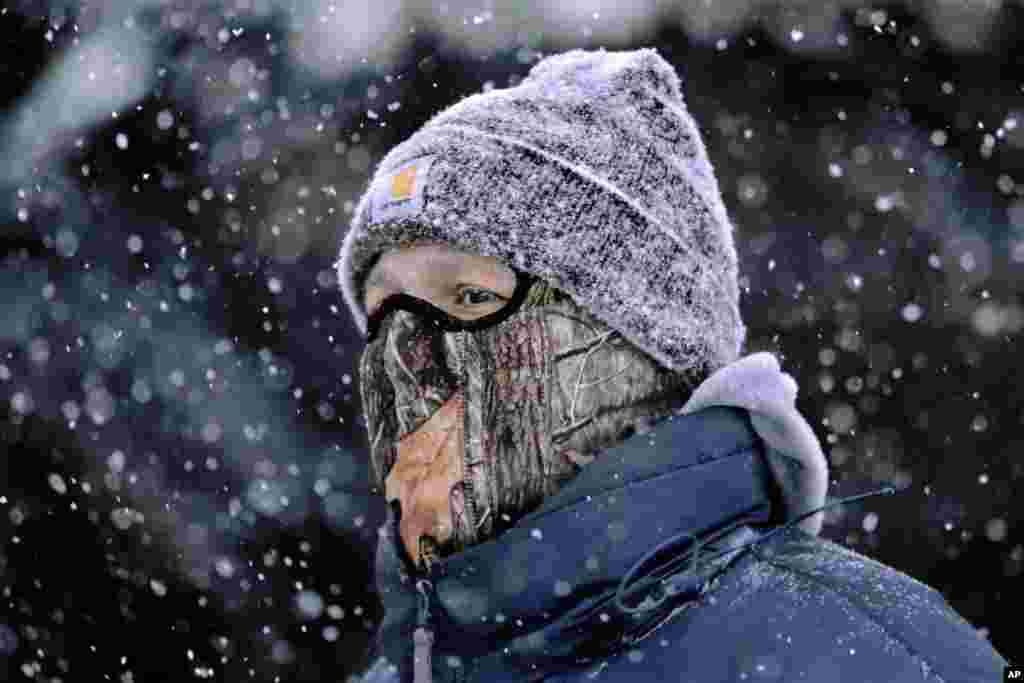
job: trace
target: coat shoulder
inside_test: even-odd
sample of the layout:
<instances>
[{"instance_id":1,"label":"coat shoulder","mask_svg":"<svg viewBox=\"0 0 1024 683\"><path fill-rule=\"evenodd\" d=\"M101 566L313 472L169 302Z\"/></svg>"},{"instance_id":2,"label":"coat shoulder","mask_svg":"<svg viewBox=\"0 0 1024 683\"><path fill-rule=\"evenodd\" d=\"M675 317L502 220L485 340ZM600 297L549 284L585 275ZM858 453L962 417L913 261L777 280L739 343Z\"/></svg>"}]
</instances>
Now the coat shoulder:
<instances>
[{"instance_id":1,"label":"coat shoulder","mask_svg":"<svg viewBox=\"0 0 1024 683\"><path fill-rule=\"evenodd\" d=\"M844 675L830 673L831 679L888 680L988 681L1001 675L1006 662L985 638L951 606L940 592L903 572L839 544L793 528L754 548L744 564L737 566L731 591L723 591L720 598L730 611L746 603L746 609L764 620L750 623L751 635L762 632L761 643L772 637L770 624L786 625L797 638L816 643L815 647L801 648L792 662L801 661L806 671L825 665L825 659L848 672Z\"/></svg>"},{"instance_id":2,"label":"coat shoulder","mask_svg":"<svg viewBox=\"0 0 1024 683\"><path fill-rule=\"evenodd\" d=\"M836 543L812 536L794 527L755 547L713 583L700 602L682 612L628 650L597 664L609 680L659 680L664 671L680 672L679 680L737 680L814 681L899 683L905 681L985 682L1000 679L1005 661L971 624L962 618L938 591L904 573Z\"/></svg>"},{"instance_id":3,"label":"coat shoulder","mask_svg":"<svg viewBox=\"0 0 1024 683\"><path fill-rule=\"evenodd\" d=\"M809 591L819 596L836 616L849 614L852 621L860 622L865 628L878 630L890 642L902 649L908 658L919 661L923 671L932 670L943 680L992 680L992 676L1001 676L1005 661L979 631L957 612L939 591L903 572L835 542L794 530L777 543L770 544L754 553L758 563L768 566L787 580L792 589Z\"/></svg>"}]
</instances>

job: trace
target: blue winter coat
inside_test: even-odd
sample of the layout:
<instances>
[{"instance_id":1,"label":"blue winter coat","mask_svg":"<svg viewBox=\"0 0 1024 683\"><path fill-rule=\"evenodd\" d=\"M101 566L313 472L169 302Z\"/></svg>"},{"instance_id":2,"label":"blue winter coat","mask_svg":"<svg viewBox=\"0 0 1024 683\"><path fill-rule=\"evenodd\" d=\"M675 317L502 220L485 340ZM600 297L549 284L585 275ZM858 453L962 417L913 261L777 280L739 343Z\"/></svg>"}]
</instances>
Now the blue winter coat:
<instances>
[{"instance_id":1,"label":"blue winter coat","mask_svg":"<svg viewBox=\"0 0 1024 683\"><path fill-rule=\"evenodd\" d=\"M1001 679L1006 660L933 589L909 576L795 526L779 524L779 493L748 411L733 407L710 407L691 414L663 419L650 434L638 434L606 451L558 493L499 537L448 557L418 581L399 541L393 511L381 531L377 557L378 588L386 611L375 642L376 662L362 679L368 683L414 680L414 632L419 622L430 626L429 668L434 683L529 681L586 683L593 681L807 681L896 683L930 681L991 683Z\"/></svg>"}]
</instances>

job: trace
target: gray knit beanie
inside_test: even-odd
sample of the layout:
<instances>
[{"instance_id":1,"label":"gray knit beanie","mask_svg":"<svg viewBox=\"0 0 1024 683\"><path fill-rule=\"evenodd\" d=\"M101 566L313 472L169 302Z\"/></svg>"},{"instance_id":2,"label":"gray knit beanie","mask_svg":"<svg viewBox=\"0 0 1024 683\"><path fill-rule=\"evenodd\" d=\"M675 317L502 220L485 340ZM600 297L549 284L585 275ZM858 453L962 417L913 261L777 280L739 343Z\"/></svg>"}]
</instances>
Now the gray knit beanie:
<instances>
[{"instance_id":1,"label":"gray knit beanie","mask_svg":"<svg viewBox=\"0 0 1024 683\"><path fill-rule=\"evenodd\" d=\"M675 370L713 372L739 357L747 333L738 309L737 261L731 224L700 134L684 103L678 74L653 48L619 52L574 50L540 60L517 86L469 96L436 115L382 159L357 206L336 266L344 296L361 332L366 333L363 283L380 253L419 240L438 240L464 251L489 256L537 276L565 292L666 367Z\"/></svg>"}]
</instances>

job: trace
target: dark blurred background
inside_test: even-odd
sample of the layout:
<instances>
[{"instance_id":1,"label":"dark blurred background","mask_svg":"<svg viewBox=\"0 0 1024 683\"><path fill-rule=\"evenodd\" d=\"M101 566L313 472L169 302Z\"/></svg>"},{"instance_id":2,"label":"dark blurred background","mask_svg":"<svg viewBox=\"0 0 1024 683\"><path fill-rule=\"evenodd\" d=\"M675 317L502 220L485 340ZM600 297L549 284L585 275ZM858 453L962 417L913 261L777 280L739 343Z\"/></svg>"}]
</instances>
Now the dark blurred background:
<instances>
[{"instance_id":1,"label":"dark blurred background","mask_svg":"<svg viewBox=\"0 0 1024 683\"><path fill-rule=\"evenodd\" d=\"M574 47L624 49L653 46L678 68L737 230L749 351L774 350L801 387L798 405L819 434L832 465L832 498L896 483L910 488L897 496L875 497L830 511L823 535L933 585L1009 659L1024 662L1018 622L1024 543L1020 494L1024 477L1024 394L1018 345L1024 320L1024 94L1023 1L926 1L872 4L852 1L595 2L198 0L93 1L24 0L0 2L0 258L0 681L341 681L364 665L366 644L381 614L369 566L384 507L369 486L356 366L362 342L343 304L333 266L347 222L377 160L439 110L474 92L515 85L542 56Z\"/></svg>"}]
</instances>

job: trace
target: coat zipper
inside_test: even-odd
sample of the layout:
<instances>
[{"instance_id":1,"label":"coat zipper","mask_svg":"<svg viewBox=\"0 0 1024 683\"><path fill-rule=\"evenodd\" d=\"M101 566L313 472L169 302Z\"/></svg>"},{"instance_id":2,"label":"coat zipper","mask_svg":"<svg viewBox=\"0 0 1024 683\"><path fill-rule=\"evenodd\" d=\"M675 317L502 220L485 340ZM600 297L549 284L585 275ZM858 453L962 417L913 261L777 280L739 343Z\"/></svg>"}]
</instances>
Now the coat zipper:
<instances>
[{"instance_id":1,"label":"coat zipper","mask_svg":"<svg viewBox=\"0 0 1024 683\"><path fill-rule=\"evenodd\" d=\"M414 653L413 671L414 675L414 683L432 683L432 663L431 658L434 639L434 632L430 609L430 603L434 588L433 583L430 579L421 578L416 581L416 588L419 595L417 618L417 627L413 633Z\"/></svg>"}]
</instances>

